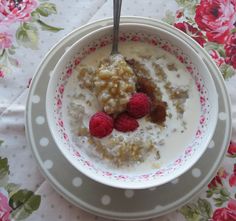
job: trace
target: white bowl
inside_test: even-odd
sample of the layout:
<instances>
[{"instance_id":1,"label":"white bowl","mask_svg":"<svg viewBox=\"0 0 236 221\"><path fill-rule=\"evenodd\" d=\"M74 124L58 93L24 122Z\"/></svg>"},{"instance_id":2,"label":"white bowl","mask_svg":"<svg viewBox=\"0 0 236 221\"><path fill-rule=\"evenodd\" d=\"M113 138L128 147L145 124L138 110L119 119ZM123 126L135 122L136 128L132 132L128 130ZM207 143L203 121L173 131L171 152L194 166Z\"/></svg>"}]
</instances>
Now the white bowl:
<instances>
[{"instance_id":1,"label":"white bowl","mask_svg":"<svg viewBox=\"0 0 236 221\"><path fill-rule=\"evenodd\" d=\"M120 171L112 167L108 167L103 163L96 163L93 158L87 155L83 148L79 147L72 139L74 135L71 129L68 118L68 99L65 91L73 90L72 84L73 70L78 63L89 54L93 53L96 49L111 43L112 33L112 26L101 28L83 37L70 47L66 49L64 54L59 60L50 78L46 98L46 111L50 130L55 141L58 147L67 160L77 169L92 179L99 182L113 187L129 189L139 189L148 188L161 185L175 179L193 166L203 154L207 147L214 133L217 121L218 111L218 97L214 83L208 70L201 58L195 51L179 38L162 29L156 27L140 24L122 24L120 28L120 35L123 41L144 41L156 47L160 47L175 55L184 65L189 68L189 72L195 80L195 83L199 91L199 100L201 108L197 126L193 136L189 138L187 145L183 146L181 153L173 159L169 160L158 169L149 168L150 170L143 172L138 170Z\"/></svg>"}]
</instances>

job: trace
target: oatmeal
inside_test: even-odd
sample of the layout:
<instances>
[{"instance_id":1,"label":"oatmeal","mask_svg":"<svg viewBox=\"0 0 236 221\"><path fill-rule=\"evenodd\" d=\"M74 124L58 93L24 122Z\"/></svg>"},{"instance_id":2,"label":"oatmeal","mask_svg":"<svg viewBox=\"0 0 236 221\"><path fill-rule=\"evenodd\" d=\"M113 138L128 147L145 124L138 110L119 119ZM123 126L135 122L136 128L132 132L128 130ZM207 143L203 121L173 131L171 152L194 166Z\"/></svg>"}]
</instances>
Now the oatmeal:
<instances>
[{"instance_id":1,"label":"oatmeal","mask_svg":"<svg viewBox=\"0 0 236 221\"><path fill-rule=\"evenodd\" d=\"M105 164L108 168L112 166L120 171L128 172L134 169L141 170L146 170L158 168L174 159L180 155L193 136L196 130L200 113L200 108L199 95L193 78L187 71L184 65L181 63L172 55L159 48L144 43L136 42L124 42L119 44L119 51L124 57L114 58L116 62L109 61L110 46L106 46L97 50L82 60L80 64L76 67L68 83L69 84L65 92L67 102L67 106L68 126L72 132L72 138L77 147L90 158L93 158L96 163ZM127 104L134 93L142 93L146 95L150 101L151 108L144 117L136 119L138 126L134 131L124 132L115 129L105 137L101 138L91 136L89 130L89 125L91 117L97 112L105 112L111 116L115 116L122 112L127 111Z\"/></svg>"},{"instance_id":2,"label":"oatmeal","mask_svg":"<svg viewBox=\"0 0 236 221\"><path fill-rule=\"evenodd\" d=\"M124 111L128 102L128 101L131 96L135 91L136 76L134 75L133 71L129 65L125 61L122 55L118 54L119 55L113 55L108 58L103 60L98 68L95 73L94 82L94 90L100 104L103 108L106 113L111 114L118 113Z\"/></svg>"},{"instance_id":3,"label":"oatmeal","mask_svg":"<svg viewBox=\"0 0 236 221\"><path fill-rule=\"evenodd\" d=\"M99 103L106 113L111 114L115 114L124 111L131 95L135 92L136 77L131 67L127 64L122 55L118 54L104 59L100 62L99 67L93 72L91 67L86 68L84 67L78 69L79 74L78 77L84 87L94 92L97 97Z\"/></svg>"}]
</instances>

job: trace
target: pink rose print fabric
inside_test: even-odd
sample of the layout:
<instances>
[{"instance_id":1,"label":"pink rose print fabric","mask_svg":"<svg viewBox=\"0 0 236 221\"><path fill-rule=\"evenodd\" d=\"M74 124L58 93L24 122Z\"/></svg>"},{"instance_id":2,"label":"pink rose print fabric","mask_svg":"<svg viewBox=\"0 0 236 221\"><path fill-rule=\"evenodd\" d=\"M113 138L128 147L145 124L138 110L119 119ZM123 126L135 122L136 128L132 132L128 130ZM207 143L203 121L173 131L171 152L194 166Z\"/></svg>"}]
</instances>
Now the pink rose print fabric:
<instances>
[{"instance_id":1,"label":"pink rose print fabric","mask_svg":"<svg viewBox=\"0 0 236 221\"><path fill-rule=\"evenodd\" d=\"M236 16L235 12L236 8L236 1L234 0L201 0L199 5L197 5L196 10L195 20L198 26L201 30L206 31L206 35L209 41L216 42L222 44L226 39L231 30L235 27L234 25L236 21Z\"/></svg>"},{"instance_id":2,"label":"pink rose print fabric","mask_svg":"<svg viewBox=\"0 0 236 221\"><path fill-rule=\"evenodd\" d=\"M10 213L12 209L11 208L8 203L8 197L4 194L7 194L5 190L2 189L4 188L0 188L0 221L10 221Z\"/></svg>"},{"instance_id":3,"label":"pink rose print fabric","mask_svg":"<svg viewBox=\"0 0 236 221\"><path fill-rule=\"evenodd\" d=\"M0 5L0 24L10 24L16 22L24 22L29 20L31 16L31 12L38 6L38 2L35 0L1 0Z\"/></svg>"}]
</instances>

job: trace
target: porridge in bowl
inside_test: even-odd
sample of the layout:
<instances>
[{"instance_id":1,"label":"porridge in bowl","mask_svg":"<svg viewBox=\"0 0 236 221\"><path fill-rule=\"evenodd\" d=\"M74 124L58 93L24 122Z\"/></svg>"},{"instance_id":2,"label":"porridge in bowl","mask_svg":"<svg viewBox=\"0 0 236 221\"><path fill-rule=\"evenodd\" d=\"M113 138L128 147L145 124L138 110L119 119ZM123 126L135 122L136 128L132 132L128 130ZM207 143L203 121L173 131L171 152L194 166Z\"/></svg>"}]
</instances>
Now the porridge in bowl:
<instances>
[{"instance_id":1,"label":"porridge in bowl","mask_svg":"<svg viewBox=\"0 0 236 221\"><path fill-rule=\"evenodd\" d=\"M63 156L79 171L94 180L110 186L128 189L141 189L161 185L176 178L192 167L203 154L213 135L217 120L218 110L217 94L213 80L206 66L200 56L186 42L162 29L140 24L121 24L120 29L119 55L114 57L110 56L112 37L112 26L103 27L83 37L67 49L56 65L48 85L46 100L46 112L51 134Z\"/></svg>"},{"instance_id":2,"label":"porridge in bowl","mask_svg":"<svg viewBox=\"0 0 236 221\"><path fill-rule=\"evenodd\" d=\"M158 169L176 159L183 153L198 130L201 108L199 91L194 78L189 72L191 67L186 67L179 56L178 60L174 55L159 47L144 42L126 41L119 44L120 55L109 56L111 46L107 45L97 49L83 58L74 68L63 95L68 107L64 109L64 115L68 117L66 126L71 132L71 138L76 147L97 164L108 169L112 168L116 171L128 173L135 170L145 172Z\"/></svg>"}]
</instances>

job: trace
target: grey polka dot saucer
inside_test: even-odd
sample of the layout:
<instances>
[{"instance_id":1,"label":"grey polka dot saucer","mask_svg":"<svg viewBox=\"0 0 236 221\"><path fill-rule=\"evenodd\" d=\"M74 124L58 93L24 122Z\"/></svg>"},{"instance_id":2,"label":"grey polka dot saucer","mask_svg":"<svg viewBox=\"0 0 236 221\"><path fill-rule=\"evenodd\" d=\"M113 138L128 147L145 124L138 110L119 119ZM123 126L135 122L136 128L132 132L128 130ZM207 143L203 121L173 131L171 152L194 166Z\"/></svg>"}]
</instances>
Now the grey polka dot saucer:
<instances>
[{"instance_id":1,"label":"grey polka dot saucer","mask_svg":"<svg viewBox=\"0 0 236 221\"><path fill-rule=\"evenodd\" d=\"M205 62L211 72L217 88L219 98L219 118L214 136L205 153L195 165L187 172L174 181L158 187L144 190L125 190L109 187L95 182L79 172L64 158L54 142L49 130L46 118L45 109L45 97L50 74L59 58L64 53L65 49L71 45L82 36L99 27L112 24L112 19L106 19L89 24L72 32L59 42L45 57L32 81L27 103L26 114L26 128L28 140L32 148L35 157L42 172L56 190L67 199L75 205L85 210L100 216L116 219L136 220L160 216L178 208L189 201L200 192L205 185L210 181L216 172L219 165L223 158L230 139L231 131L230 109L229 100L223 80L218 69L207 53L194 41L189 37L177 30L173 30L170 26L159 21L135 17L123 17L120 22L127 23L142 23L159 27L169 31L180 37L191 45Z\"/></svg>"}]
</instances>

